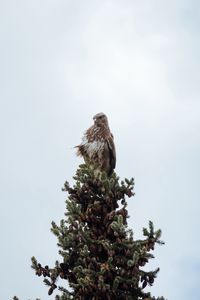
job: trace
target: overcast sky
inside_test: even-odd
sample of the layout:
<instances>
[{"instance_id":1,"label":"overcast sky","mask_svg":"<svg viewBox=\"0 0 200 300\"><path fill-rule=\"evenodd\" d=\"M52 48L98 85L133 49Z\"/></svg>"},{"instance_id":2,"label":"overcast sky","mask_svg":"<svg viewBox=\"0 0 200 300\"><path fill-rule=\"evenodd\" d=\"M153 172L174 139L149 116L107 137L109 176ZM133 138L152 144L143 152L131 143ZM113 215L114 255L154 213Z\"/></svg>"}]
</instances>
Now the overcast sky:
<instances>
[{"instance_id":1,"label":"overcast sky","mask_svg":"<svg viewBox=\"0 0 200 300\"><path fill-rule=\"evenodd\" d=\"M142 238L142 229L151 219L157 228L162 228L165 246L156 248L154 262L145 269L159 266L161 270L151 291L154 296L164 295L168 300L199 300L200 270L200 221L199 217L200 133L200 59L200 5L198 0L124 0L78 0L36 0L32 1L0 0L0 131L1 135L0 160L0 180L1 184L0 197L0 271L0 299L7 300L16 295L22 300L41 298L42 300L55 298L47 296L47 288L30 268L30 259L34 254L42 264L53 265L58 256L57 240L50 232L51 220L58 222L64 215L66 194L60 191L65 180L72 182L72 177L82 160L76 157L73 147L79 143L83 133L92 123L92 116L101 111L107 114L111 129L115 137L117 152L117 172L121 179L134 177L136 197L129 201L129 225L134 231L136 238Z\"/></svg>"}]
</instances>

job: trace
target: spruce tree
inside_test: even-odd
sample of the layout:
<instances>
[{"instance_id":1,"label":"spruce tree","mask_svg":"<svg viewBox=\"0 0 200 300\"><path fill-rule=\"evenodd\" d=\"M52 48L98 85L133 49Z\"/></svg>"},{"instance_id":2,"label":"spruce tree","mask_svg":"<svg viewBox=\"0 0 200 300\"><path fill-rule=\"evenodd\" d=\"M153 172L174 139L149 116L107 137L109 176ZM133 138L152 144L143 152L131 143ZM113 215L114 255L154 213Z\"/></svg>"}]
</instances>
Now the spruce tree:
<instances>
[{"instance_id":1,"label":"spruce tree","mask_svg":"<svg viewBox=\"0 0 200 300\"><path fill-rule=\"evenodd\" d=\"M144 266L154 257L152 253L156 244L164 244L160 239L161 235L161 230L155 230L152 222L150 220L148 228L143 228L144 240L135 240L131 229L128 229L127 222L128 215L127 206L127 199L134 196L134 179L121 181L114 171L110 178L104 173L98 172L90 166L84 164L80 165L74 177L75 183L72 188L66 181L63 190L68 193L68 197L66 201L66 207L65 218L61 220L59 226L53 221L51 230L56 236L58 240L59 253L61 256L61 261L56 261L55 266L51 268L47 265L43 266L37 261L35 257L32 257L32 267L35 271L37 276L44 276L44 282L48 287L48 294L50 295L57 289L61 292L55 296L55 300L101 300L99 299L112 300L118 299L125 300L156 300L150 293L145 292L146 286L152 286L159 270L159 268L149 271L144 271ZM61 279L65 282L60 286ZM165 299L162 297L156 299L159 300Z\"/></svg>"}]
</instances>

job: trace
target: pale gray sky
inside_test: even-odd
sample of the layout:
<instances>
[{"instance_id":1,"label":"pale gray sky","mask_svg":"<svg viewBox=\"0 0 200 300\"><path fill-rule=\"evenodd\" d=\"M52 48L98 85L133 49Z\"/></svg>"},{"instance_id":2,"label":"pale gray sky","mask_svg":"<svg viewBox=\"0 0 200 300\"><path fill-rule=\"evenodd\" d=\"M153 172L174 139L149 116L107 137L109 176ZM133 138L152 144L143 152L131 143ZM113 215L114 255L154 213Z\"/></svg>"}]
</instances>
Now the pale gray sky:
<instances>
[{"instance_id":1,"label":"pale gray sky","mask_svg":"<svg viewBox=\"0 0 200 300\"><path fill-rule=\"evenodd\" d=\"M53 265L58 256L55 236L50 233L50 224L52 220L57 222L63 217L66 195L60 191L65 180L72 182L72 177L81 160L75 156L73 146L79 144L84 130L92 124L92 116L101 111L107 113L117 148L117 172L121 178L134 176L136 197L129 201L129 226L133 228L136 237L141 238L143 228L151 218L157 228L161 228L166 245L156 249L154 262L150 266L159 266L161 271L151 291L156 296L162 295L171 300L199 300L200 270L199 230L200 226L199 214L200 132L200 70L199 54L200 50L200 6L199 1L191 0L137 0L120 1L116 0L81 0L77 1L45 0L26 1L0 0L0 112L1 152L0 159L1 173L0 232L1 244L0 257L1 281L0 299L11 299L15 294L22 300L39 298L43 299L54 299L54 296L48 297L46 288L30 268L30 258L33 254L44 264Z\"/></svg>"}]
</instances>

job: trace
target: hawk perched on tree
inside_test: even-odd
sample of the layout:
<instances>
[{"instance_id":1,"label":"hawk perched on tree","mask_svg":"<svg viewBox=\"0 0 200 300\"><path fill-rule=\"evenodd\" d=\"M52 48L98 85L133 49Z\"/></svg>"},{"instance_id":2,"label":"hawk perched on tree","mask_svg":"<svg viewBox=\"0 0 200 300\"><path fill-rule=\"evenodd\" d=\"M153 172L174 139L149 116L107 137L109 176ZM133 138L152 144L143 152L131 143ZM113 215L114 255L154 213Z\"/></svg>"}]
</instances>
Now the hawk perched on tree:
<instances>
[{"instance_id":1,"label":"hawk perched on tree","mask_svg":"<svg viewBox=\"0 0 200 300\"><path fill-rule=\"evenodd\" d=\"M111 133L109 128L107 116L103 113L98 113L93 117L94 123L84 134L81 145L76 146L77 150L77 155L83 157L85 162L92 165L98 169L106 172L109 177L112 173L116 164L116 154L114 142L112 133Z\"/></svg>"}]
</instances>

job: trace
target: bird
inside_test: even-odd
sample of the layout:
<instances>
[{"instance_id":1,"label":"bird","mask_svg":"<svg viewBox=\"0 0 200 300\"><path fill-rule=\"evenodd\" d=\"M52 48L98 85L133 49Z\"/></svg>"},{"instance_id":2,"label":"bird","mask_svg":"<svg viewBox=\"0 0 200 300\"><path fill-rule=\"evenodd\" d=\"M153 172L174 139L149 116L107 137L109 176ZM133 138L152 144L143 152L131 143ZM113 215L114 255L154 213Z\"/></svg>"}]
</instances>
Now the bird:
<instances>
[{"instance_id":1,"label":"bird","mask_svg":"<svg viewBox=\"0 0 200 300\"><path fill-rule=\"evenodd\" d=\"M80 145L76 146L77 150L77 155L83 157L86 164L92 165L95 169L99 169L101 172L105 172L109 178L111 176L116 165L116 153L113 135L110 130L107 117L103 112L96 114L93 118L94 124L89 128L85 132Z\"/></svg>"}]
</instances>

